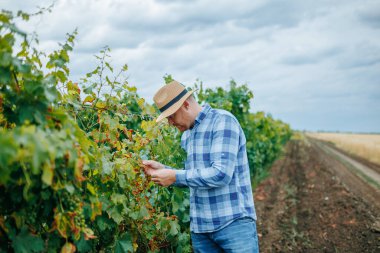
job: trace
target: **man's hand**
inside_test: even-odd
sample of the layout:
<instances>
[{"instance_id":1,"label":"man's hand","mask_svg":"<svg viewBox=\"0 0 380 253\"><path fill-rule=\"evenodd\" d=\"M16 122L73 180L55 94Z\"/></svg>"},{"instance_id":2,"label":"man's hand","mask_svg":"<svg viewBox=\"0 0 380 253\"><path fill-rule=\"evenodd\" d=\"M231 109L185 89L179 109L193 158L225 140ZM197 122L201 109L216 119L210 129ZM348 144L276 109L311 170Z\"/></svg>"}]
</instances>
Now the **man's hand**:
<instances>
[{"instance_id":1,"label":"man's hand","mask_svg":"<svg viewBox=\"0 0 380 253\"><path fill-rule=\"evenodd\" d=\"M142 162L144 166L144 170L147 169L153 169L157 170L160 169L164 169L165 167L164 165L156 161L152 160L143 160Z\"/></svg>"},{"instance_id":2,"label":"man's hand","mask_svg":"<svg viewBox=\"0 0 380 253\"><path fill-rule=\"evenodd\" d=\"M156 161L150 160L144 160L142 162L144 166L144 171L146 174L151 176L153 182L162 186L168 186L172 184L176 181L175 170L170 169L166 169L164 165Z\"/></svg>"}]
</instances>

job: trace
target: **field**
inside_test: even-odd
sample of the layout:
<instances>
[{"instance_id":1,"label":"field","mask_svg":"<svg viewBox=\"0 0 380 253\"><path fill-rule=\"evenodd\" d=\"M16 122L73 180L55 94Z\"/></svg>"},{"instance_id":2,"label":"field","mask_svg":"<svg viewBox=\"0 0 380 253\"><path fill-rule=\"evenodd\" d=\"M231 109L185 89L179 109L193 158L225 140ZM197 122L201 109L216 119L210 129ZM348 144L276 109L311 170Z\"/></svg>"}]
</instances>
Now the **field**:
<instances>
[{"instance_id":1,"label":"field","mask_svg":"<svg viewBox=\"0 0 380 253\"><path fill-rule=\"evenodd\" d=\"M258 228L260 248L261 252L361 252L380 252L380 196L380 190L357 175L356 170L352 170L348 162L352 158L342 154L339 158L332 153L329 146L322 142L309 138L294 138L288 143L284 156L275 163L270 170L271 176L262 182L255 190L255 201L258 217ZM366 168L379 175L379 167Z\"/></svg>"},{"instance_id":2,"label":"field","mask_svg":"<svg viewBox=\"0 0 380 253\"><path fill-rule=\"evenodd\" d=\"M351 154L361 157L379 165L380 165L380 134L355 134L333 133L307 133L308 136L321 140L326 141L333 143L337 147Z\"/></svg>"},{"instance_id":3,"label":"field","mask_svg":"<svg viewBox=\"0 0 380 253\"><path fill-rule=\"evenodd\" d=\"M26 34L16 27L12 13L1 11L0 16L0 245L0 252L185 252L192 252L189 225L189 191L174 187L165 188L155 185L142 169L142 160L153 159L175 168L182 168L187 155L180 148L180 133L165 123L157 124L155 120L159 112L138 95L137 88L127 82L127 65L117 70L111 66L110 48L106 47L96 57L99 62L95 69L84 74L79 84L70 79L69 54L73 49L77 31L67 35L66 40L55 52L47 53L38 51L34 46L38 40L29 45ZM229 90L221 87L203 89L201 81L197 100L232 112L240 122L245 134L258 218L257 224L261 252L380 252L380 170L379 135L298 134L289 141L293 133L289 125L263 112L249 113L253 94L246 85L239 85L231 79ZM16 15L27 21L30 15L21 12ZM165 75L165 83L172 81L172 76Z\"/></svg>"}]
</instances>

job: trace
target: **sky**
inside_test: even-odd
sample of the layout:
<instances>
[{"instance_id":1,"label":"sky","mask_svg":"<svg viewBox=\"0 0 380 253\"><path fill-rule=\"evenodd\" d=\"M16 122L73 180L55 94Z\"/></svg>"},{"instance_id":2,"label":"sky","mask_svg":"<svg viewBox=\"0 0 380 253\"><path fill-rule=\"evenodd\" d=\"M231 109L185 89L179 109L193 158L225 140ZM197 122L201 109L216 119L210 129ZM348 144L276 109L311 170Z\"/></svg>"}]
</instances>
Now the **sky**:
<instances>
[{"instance_id":1,"label":"sky","mask_svg":"<svg viewBox=\"0 0 380 253\"><path fill-rule=\"evenodd\" d=\"M111 63L117 67L128 64L128 83L137 87L139 95L151 103L155 91L164 84L163 75L171 74L173 78L190 87L198 80L202 81L205 88L222 87L228 88L231 78L239 84L246 84L253 91L252 112L263 111L289 124L293 129L315 131L380 132L380 1L366 0L228 0L134 0L56 0L51 12L32 19L28 24L20 23L20 27L28 32L36 31L39 37L41 49L48 52L58 48L58 42L65 42L65 35L79 28L74 50L71 54L71 79L77 81L97 65L95 56L106 45L111 48ZM2 9L35 12L38 7L48 7L53 0L0 0Z\"/></svg>"}]
</instances>

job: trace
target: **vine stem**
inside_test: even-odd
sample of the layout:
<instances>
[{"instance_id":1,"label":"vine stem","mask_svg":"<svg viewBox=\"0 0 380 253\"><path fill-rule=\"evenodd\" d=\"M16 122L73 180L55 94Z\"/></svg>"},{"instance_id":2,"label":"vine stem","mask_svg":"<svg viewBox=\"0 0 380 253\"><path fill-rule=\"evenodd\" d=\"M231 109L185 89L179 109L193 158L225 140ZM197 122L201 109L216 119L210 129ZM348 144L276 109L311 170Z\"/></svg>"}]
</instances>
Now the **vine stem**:
<instances>
[{"instance_id":1,"label":"vine stem","mask_svg":"<svg viewBox=\"0 0 380 253\"><path fill-rule=\"evenodd\" d=\"M16 71L12 71L12 73L16 83L16 90L18 94L20 91L20 86L18 81L17 76L15 72Z\"/></svg>"},{"instance_id":2,"label":"vine stem","mask_svg":"<svg viewBox=\"0 0 380 253\"><path fill-rule=\"evenodd\" d=\"M23 171L24 177L25 175L26 184L23 190L23 195L26 200L28 200L28 191L31 185L31 180L27 172L27 169L24 163L22 162L21 161L21 166Z\"/></svg>"}]
</instances>

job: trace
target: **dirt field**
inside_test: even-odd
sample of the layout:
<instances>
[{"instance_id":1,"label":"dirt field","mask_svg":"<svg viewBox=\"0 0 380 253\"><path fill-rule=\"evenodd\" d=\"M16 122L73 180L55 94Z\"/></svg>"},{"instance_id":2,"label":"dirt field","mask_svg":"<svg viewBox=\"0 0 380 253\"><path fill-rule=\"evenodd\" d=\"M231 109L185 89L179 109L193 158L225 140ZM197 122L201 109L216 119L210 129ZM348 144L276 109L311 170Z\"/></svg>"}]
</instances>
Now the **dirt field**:
<instances>
[{"instance_id":1,"label":"dirt field","mask_svg":"<svg viewBox=\"0 0 380 253\"><path fill-rule=\"evenodd\" d=\"M284 157L276 162L271 170L271 176L261 183L255 190L255 201L258 217L258 228L260 248L261 252L380 252L380 192L361 178L355 175L346 165L327 153L322 146L318 146L315 141L309 139L305 141L299 140L293 140L288 143Z\"/></svg>"}]
</instances>

